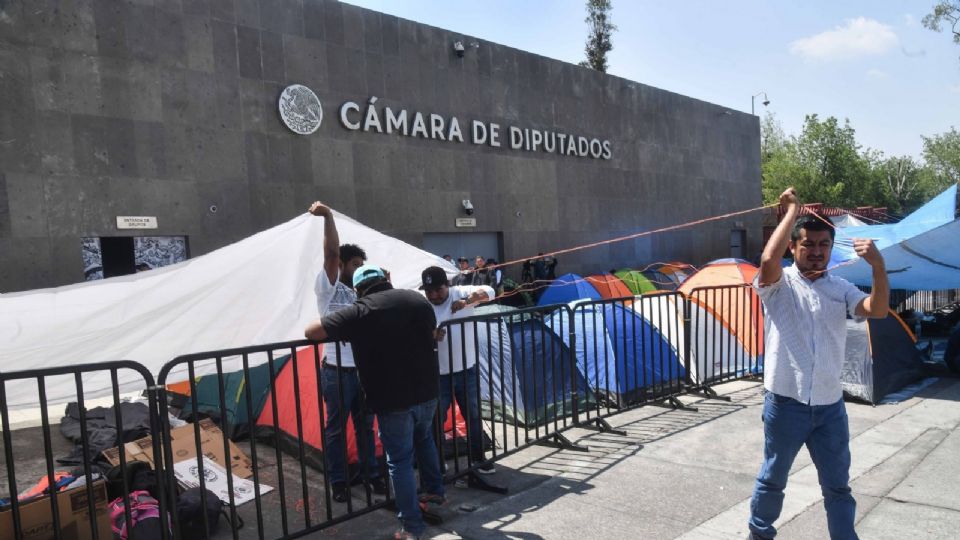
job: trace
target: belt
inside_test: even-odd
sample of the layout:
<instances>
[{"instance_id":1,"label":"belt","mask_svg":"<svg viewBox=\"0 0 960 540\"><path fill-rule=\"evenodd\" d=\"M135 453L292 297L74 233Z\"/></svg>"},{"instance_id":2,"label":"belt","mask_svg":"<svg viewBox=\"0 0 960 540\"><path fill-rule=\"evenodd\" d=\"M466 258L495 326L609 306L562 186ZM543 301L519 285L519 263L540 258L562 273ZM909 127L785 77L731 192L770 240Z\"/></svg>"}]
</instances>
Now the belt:
<instances>
[{"instance_id":1,"label":"belt","mask_svg":"<svg viewBox=\"0 0 960 540\"><path fill-rule=\"evenodd\" d=\"M335 364L328 361L326 357L324 357L322 364L324 368L338 369L336 370L347 372L352 372L358 369L355 367L351 367L345 366L339 367Z\"/></svg>"}]
</instances>

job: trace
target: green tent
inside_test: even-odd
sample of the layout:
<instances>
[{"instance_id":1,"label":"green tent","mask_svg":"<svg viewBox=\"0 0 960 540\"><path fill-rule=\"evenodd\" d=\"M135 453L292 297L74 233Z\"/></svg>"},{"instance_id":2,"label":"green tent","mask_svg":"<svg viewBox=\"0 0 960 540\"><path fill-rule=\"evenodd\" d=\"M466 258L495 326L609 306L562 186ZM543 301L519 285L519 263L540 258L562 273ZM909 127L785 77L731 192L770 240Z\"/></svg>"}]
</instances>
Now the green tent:
<instances>
[{"instance_id":1,"label":"green tent","mask_svg":"<svg viewBox=\"0 0 960 540\"><path fill-rule=\"evenodd\" d=\"M243 371L229 372L222 375L225 402L224 411L221 410L218 377L216 373L196 378L193 392L197 400L197 410L215 419L229 439L234 440L251 434L252 426L260 415L270 391L270 368L268 362L249 368L249 379L245 378ZM274 373L278 376L289 359L289 354L273 360ZM185 401L181 415L182 417L191 413L193 409L193 399L188 395L182 397ZM179 383L176 388L167 388L174 394L179 389L189 389L188 383ZM247 394L247 383L252 401L249 408L254 418L248 417ZM220 419L225 411L226 418Z\"/></svg>"},{"instance_id":2,"label":"green tent","mask_svg":"<svg viewBox=\"0 0 960 540\"><path fill-rule=\"evenodd\" d=\"M649 292L657 291L658 289L650 280L639 271L628 269L620 269L613 274L622 281L630 290L634 295L640 295Z\"/></svg>"}]
</instances>

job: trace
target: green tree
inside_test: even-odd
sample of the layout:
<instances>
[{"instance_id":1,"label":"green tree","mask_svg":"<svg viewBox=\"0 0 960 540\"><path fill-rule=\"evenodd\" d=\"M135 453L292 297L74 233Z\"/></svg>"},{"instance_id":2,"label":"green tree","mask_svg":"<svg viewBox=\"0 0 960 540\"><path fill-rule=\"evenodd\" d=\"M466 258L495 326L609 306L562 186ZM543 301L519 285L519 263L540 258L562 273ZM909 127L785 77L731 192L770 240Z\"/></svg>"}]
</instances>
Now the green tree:
<instances>
[{"instance_id":1,"label":"green tree","mask_svg":"<svg viewBox=\"0 0 960 540\"><path fill-rule=\"evenodd\" d=\"M842 125L834 116L822 121L816 114L806 116L801 135L785 137L771 115L762 123L762 165L764 201L774 202L781 191L791 184L795 186L803 200L810 202L819 202L831 206L849 207L885 204L887 199L879 179L872 169L872 161L878 160L878 155L870 151L861 151L860 145L856 142L855 131L847 120Z\"/></svg>"},{"instance_id":2,"label":"green tree","mask_svg":"<svg viewBox=\"0 0 960 540\"><path fill-rule=\"evenodd\" d=\"M960 133L952 126L950 131L930 137L923 137L923 157L935 176L938 184L944 188L952 183L960 181Z\"/></svg>"},{"instance_id":3,"label":"green tree","mask_svg":"<svg viewBox=\"0 0 960 540\"><path fill-rule=\"evenodd\" d=\"M942 0L933 6L933 11L922 18L922 24L927 28L934 31L941 32L944 26L948 26L953 35L953 42L960 45L960 1L955 0L951 1L946 0Z\"/></svg>"},{"instance_id":4,"label":"green tree","mask_svg":"<svg viewBox=\"0 0 960 540\"><path fill-rule=\"evenodd\" d=\"M886 158L876 163L876 170L890 199L887 205L893 213L905 214L919 207L930 198L931 176L929 170L923 163L919 163L909 156Z\"/></svg>"},{"instance_id":5,"label":"green tree","mask_svg":"<svg viewBox=\"0 0 960 540\"><path fill-rule=\"evenodd\" d=\"M611 37L616 28L610 21L610 14L612 7L610 0L588 0L586 4L588 15L585 21L589 26L590 32L587 39L585 48L586 58L580 65L605 73L608 67L607 55L613 48Z\"/></svg>"}]
</instances>

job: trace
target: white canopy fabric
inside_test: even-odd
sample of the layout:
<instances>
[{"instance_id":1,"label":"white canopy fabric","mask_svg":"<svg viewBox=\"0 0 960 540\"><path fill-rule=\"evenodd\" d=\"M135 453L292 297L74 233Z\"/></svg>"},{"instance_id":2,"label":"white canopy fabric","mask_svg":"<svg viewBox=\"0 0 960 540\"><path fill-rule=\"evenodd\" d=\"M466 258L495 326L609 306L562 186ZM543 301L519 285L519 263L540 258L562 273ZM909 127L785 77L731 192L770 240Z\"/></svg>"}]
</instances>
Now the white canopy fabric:
<instances>
[{"instance_id":1,"label":"white canopy fabric","mask_svg":"<svg viewBox=\"0 0 960 540\"><path fill-rule=\"evenodd\" d=\"M844 215L829 217L830 221L837 227L858 227L868 225L865 222L850 214L842 214Z\"/></svg>"},{"instance_id":2,"label":"white canopy fabric","mask_svg":"<svg viewBox=\"0 0 960 540\"><path fill-rule=\"evenodd\" d=\"M302 339L305 326L318 316L313 284L323 265L323 219L305 213L285 223L205 255L171 266L132 275L48 289L0 295L0 371L26 370L123 359L139 362L156 377L163 365L178 356L191 353ZM334 212L341 243L356 243L366 251L369 262L389 269L395 288L418 288L421 270L431 265L443 266L452 276L457 270L443 259L367 227L346 216ZM37 406L37 384L6 384L6 396L9 408ZM73 377L57 377L46 382L48 403L66 402L77 399ZM105 372L84 376L84 397L104 396L112 391L109 375ZM120 372L120 391L135 391L143 388L142 378L126 369Z\"/></svg>"}]
</instances>

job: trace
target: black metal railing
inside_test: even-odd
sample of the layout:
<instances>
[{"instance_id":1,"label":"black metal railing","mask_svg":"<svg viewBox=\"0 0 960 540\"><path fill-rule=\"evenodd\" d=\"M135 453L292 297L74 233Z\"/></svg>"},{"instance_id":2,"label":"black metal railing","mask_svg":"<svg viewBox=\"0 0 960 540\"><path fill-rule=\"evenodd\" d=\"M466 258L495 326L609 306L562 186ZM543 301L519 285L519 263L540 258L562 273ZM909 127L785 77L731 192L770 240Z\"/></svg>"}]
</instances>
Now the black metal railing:
<instances>
[{"instance_id":1,"label":"black metal railing","mask_svg":"<svg viewBox=\"0 0 960 540\"><path fill-rule=\"evenodd\" d=\"M103 474L92 463L101 451L87 433L88 415L84 376L109 377L113 414L113 420L117 436L112 442L113 446L124 447L124 419L121 405L120 374L124 374L124 388L136 387L139 377L140 389L146 394L150 431L154 433L159 429L154 380L150 372L141 365L131 361L112 361L108 362L12 372L0 372L0 407L8 503L9 509L0 510L0 514L9 512L9 522L12 538L24 538L41 530L59 540L75 538L76 531L87 531L84 537L107 540L112 537L107 509L107 488ZM7 383L36 386L43 446L43 469L48 488L35 490L37 497L20 502L21 487L27 482L19 483L16 464L18 459L14 440L21 437L29 444L36 436L29 429L12 431L7 400ZM57 467L55 463L47 389L52 384L69 385L70 378L73 384L79 417L79 472L83 486L69 490L73 495L62 501L57 488ZM49 505L49 517L41 510L33 523L25 523L22 510L25 505ZM160 514L165 515L169 508L163 483L159 483L157 491ZM131 507L125 496L122 500L125 523L131 523ZM123 494L132 490L128 478L122 474L119 480ZM161 458L159 445L153 445L152 457L158 464ZM119 464L122 469L127 467L125 452L120 451ZM63 517L76 520L67 527ZM163 538L168 539L170 530L163 528ZM21 460L37 458L32 455L20 456ZM87 508L77 508L76 501ZM71 508L60 508L68 503ZM135 532L128 537L135 539Z\"/></svg>"},{"instance_id":2,"label":"black metal railing","mask_svg":"<svg viewBox=\"0 0 960 540\"><path fill-rule=\"evenodd\" d=\"M683 406L677 398L692 391L716 397L710 386L761 373L763 354L763 316L759 299L748 285L694 289L687 297L678 292L658 292L639 296L499 311L443 322L444 337L437 344L438 365L442 373L436 435L447 481L466 477L472 486L505 493L482 475L494 463L535 443L586 451L564 435L571 427L592 428L618 434L605 420L626 410L656 403ZM394 504L389 490L375 494L375 478L387 479L372 425L352 367L343 364L340 344L301 340L180 356L162 367L155 386L150 372L132 361L0 374L0 382L31 378L41 380L38 401L42 409L47 476L54 476L43 376L76 376L79 411L84 412L82 373L104 369L112 374L114 401L120 404L116 370L133 369L142 376L151 413L153 463L158 464L164 516L169 515L175 538L184 520L175 507L177 486L188 485L183 468L190 468L205 498L209 472L228 472L223 497L234 539L241 537L236 525L245 521L244 537L294 539ZM3 388L0 384L5 462L10 493L16 493L16 463ZM342 468L347 497L335 501L337 466ZM218 449L210 448L204 426L219 430ZM174 427L172 413L192 421L187 427ZM251 504L238 504L238 486L253 486L243 495ZM120 452L121 467L125 466L125 452ZM56 516L56 496L50 500Z\"/></svg>"}]
</instances>

